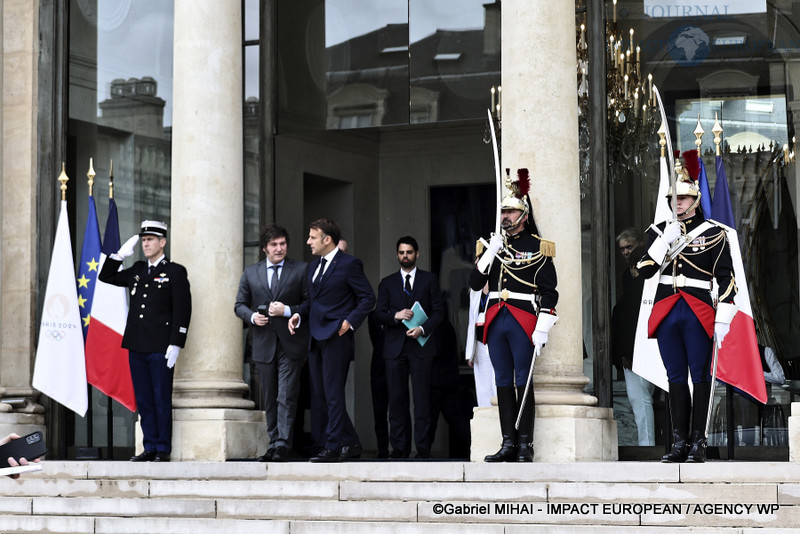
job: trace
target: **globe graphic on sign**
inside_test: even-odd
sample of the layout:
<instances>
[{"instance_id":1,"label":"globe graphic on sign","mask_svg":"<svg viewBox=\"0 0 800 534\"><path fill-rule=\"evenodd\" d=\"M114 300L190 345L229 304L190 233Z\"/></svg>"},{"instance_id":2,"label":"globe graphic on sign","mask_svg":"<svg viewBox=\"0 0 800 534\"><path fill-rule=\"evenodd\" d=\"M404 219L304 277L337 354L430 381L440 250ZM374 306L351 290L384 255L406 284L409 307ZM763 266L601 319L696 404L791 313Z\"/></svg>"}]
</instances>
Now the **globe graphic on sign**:
<instances>
[{"instance_id":1,"label":"globe graphic on sign","mask_svg":"<svg viewBox=\"0 0 800 534\"><path fill-rule=\"evenodd\" d=\"M710 52L710 40L707 34L702 30L696 26L686 25L674 31L670 36L668 40L668 48L669 54L675 62L682 66L692 67L698 64L707 58Z\"/></svg>"}]
</instances>

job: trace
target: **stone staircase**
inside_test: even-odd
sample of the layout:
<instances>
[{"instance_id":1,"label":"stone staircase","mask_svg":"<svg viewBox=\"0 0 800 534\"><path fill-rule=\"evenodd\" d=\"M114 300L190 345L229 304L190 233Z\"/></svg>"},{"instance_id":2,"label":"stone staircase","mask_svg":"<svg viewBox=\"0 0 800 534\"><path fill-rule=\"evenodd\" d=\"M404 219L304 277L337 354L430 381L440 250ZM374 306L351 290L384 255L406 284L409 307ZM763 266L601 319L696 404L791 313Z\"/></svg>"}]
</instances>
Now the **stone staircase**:
<instances>
[{"instance_id":1,"label":"stone staircase","mask_svg":"<svg viewBox=\"0 0 800 534\"><path fill-rule=\"evenodd\" d=\"M497 534L596 532L652 532L679 531L762 534L797 531L800 524L800 463L714 462L684 465L643 462L496 464L442 461L380 461L362 460L341 464L231 462L221 463L190 462L154 463L45 461L43 471L23 475L19 480L0 479L0 533L193 534L217 534L257 532L288 534L451 532Z\"/></svg>"}]
</instances>

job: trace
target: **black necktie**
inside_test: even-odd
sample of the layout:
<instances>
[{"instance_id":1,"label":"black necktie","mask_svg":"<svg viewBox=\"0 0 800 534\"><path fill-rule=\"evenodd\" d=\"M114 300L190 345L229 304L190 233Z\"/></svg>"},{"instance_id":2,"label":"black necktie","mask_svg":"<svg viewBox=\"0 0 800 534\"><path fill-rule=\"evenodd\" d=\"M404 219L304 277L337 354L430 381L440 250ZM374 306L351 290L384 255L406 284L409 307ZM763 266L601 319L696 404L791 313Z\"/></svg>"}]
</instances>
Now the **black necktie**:
<instances>
[{"instance_id":1,"label":"black necktie","mask_svg":"<svg viewBox=\"0 0 800 534\"><path fill-rule=\"evenodd\" d=\"M148 276L151 275L153 267L152 265L148 265L148 270L147 272Z\"/></svg>"},{"instance_id":2,"label":"black necktie","mask_svg":"<svg viewBox=\"0 0 800 534\"><path fill-rule=\"evenodd\" d=\"M411 293L412 289L410 281L411 277L411 275L410 274L406 274L404 289L404 291L406 295L406 299L409 304L410 304L411 300Z\"/></svg>"},{"instance_id":3,"label":"black necktie","mask_svg":"<svg viewBox=\"0 0 800 534\"><path fill-rule=\"evenodd\" d=\"M322 259L321 257L318 273L313 283L315 288L319 286L320 283L324 273L325 267L327 260L323 257Z\"/></svg>"},{"instance_id":4,"label":"black necktie","mask_svg":"<svg viewBox=\"0 0 800 534\"><path fill-rule=\"evenodd\" d=\"M270 289L274 294L277 287L279 272L280 265L273 265L269 268L273 269L273 273L270 282Z\"/></svg>"}]
</instances>

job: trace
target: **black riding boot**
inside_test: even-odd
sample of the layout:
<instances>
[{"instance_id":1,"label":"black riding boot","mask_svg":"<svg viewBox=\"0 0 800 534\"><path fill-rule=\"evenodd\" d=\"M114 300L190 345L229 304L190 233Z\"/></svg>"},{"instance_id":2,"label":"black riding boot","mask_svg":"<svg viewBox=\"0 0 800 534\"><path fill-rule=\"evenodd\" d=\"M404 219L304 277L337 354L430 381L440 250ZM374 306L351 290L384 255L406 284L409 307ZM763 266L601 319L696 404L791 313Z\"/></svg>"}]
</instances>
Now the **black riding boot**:
<instances>
[{"instance_id":1,"label":"black riding boot","mask_svg":"<svg viewBox=\"0 0 800 534\"><path fill-rule=\"evenodd\" d=\"M522 406L522 396L524 393L524 387L520 387L517 405L517 414L522 413L518 430L516 462L532 462L533 458L533 432L535 413L535 401L533 387L529 389L524 408Z\"/></svg>"},{"instance_id":2,"label":"black riding boot","mask_svg":"<svg viewBox=\"0 0 800 534\"><path fill-rule=\"evenodd\" d=\"M704 463L706 455L706 451L707 439L705 430L707 419L709 402L711 391L711 382L694 383L693 401L692 406L691 445L687 457L686 462L695 463Z\"/></svg>"},{"instance_id":3,"label":"black riding boot","mask_svg":"<svg viewBox=\"0 0 800 534\"><path fill-rule=\"evenodd\" d=\"M492 455L487 455L484 460L486 462L510 462L516 460L517 446L517 432L515 428L516 416L516 392L514 387L497 387L497 393L499 417L503 441L500 450L496 453Z\"/></svg>"},{"instance_id":4,"label":"black riding boot","mask_svg":"<svg viewBox=\"0 0 800 534\"><path fill-rule=\"evenodd\" d=\"M691 397L688 384L683 384L669 383L669 402L673 431L673 441L672 450L667 454L662 457L662 462L669 463L681 463L686 461L688 450L689 421L691 412Z\"/></svg>"}]
</instances>

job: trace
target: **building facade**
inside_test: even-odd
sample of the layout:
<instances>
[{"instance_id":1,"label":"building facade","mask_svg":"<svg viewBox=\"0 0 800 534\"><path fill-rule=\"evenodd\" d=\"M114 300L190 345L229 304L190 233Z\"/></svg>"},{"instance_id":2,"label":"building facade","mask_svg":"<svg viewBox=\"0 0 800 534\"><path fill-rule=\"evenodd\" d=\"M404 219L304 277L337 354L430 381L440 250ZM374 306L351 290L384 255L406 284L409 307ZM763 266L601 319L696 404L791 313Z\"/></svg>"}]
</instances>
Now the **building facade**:
<instances>
[{"instance_id":1,"label":"building facade","mask_svg":"<svg viewBox=\"0 0 800 534\"><path fill-rule=\"evenodd\" d=\"M461 361L467 315L465 291L476 239L494 228L494 166L486 110L492 107L502 141L502 168L531 168L533 211L543 236L557 243L561 319L537 367L537 459L566 461L658 456L667 419L662 394L656 393L656 447L634 453L631 410L612 355L609 323L624 267L613 238L627 226L644 230L652 220L658 186L657 118L652 105L648 73L662 94L675 149L694 150L698 118L707 133L701 144L713 191L715 180L712 132L715 114L726 128L722 145L762 340L776 351L788 379L793 379L798 342L798 276L793 79L800 40L796 2L732 2L695 6L671 0L545 2L528 0L433 2L410 0L387 2L336 0L72 0L2 1L2 189L0 434L43 428L59 457L122 457L136 447L135 416L93 389L88 418L76 417L31 387L39 319L57 215L60 162L66 163L72 235L77 259L86 218L88 187L84 179L90 156L98 173L93 192L102 229L112 160L122 239L136 232L141 219L162 219L170 224L168 255L188 268L195 306L188 342L175 371L175 458L221 460L256 456L267 439L248 360L247 338L232 308L242 267L259 259L258 237L261 226L274 220L290 230L290 256L311 259L304 243L309 222L322 216L336 220L373 285L397 266L393 246L399 235L413 234L421 244L421 266L439 274ZM348 388L349 406L366 449L374 448L369 377L370 340L365 329L356 335L356 359ZM766 445L763 420L743 403L736 420L738 446ZM783 430L793 389L773 386L774 429ZM469 414L469 368L461 364L458 381ZM434 454L448 456L448 435L439 431ZM472 428L491 425L497 415L477 414ZM776 432L764 457L785 450Z\"/></svg>"}]
</instances>

